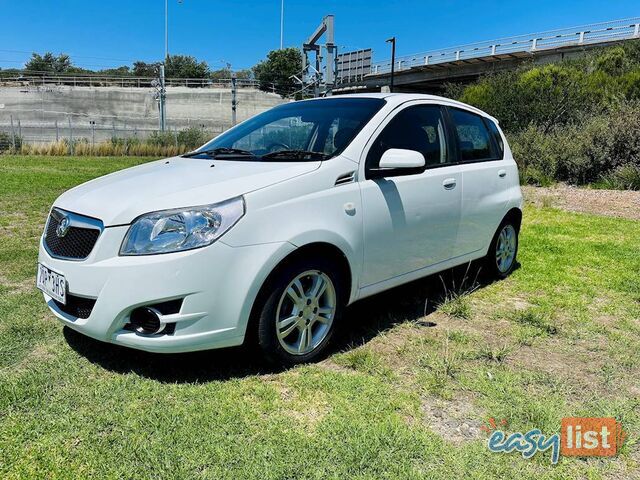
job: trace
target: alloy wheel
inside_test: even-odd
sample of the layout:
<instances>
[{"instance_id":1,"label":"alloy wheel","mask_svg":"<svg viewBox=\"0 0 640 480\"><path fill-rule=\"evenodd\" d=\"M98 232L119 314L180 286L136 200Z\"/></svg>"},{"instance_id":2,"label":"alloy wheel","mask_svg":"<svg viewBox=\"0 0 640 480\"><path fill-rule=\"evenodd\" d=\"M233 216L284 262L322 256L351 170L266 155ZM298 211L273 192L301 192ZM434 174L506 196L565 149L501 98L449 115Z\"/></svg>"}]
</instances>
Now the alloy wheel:
<instances>
[{"instance_id":1,"label":"alloy wheel","mask_svg":"<svg viewBox=\"0 0 640 480\"><path fill-rule=\"evenodd\" d=\"M496 250L495 255L497 268L501 273L505 273L509 271L515 259L517 235L515 229L511 224L506 224L500 232L496 246Z\"/></svg>"},{"instance_id":2,"label":"alloy wheel","mask_svg":"<svg viewBox=\"0 0 640 480\"><path fill-rule=\"evenodd\" d=\"M305 355L317 348L327 336L331 328L335 315L337 303L336 290L329 276L319 270L310 270L300 274L293 279L285 289L279 301L276 313L276 332L278 340L283 349L292 355Z\"/></svg>"}]
</instances>

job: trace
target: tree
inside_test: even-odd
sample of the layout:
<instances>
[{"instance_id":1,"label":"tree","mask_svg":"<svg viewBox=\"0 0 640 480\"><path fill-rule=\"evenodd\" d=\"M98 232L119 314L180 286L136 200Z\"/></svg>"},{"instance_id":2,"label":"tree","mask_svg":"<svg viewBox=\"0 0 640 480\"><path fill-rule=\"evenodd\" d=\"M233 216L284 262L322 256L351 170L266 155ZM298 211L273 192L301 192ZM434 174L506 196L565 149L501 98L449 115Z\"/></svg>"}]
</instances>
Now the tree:
<instances>
[{"instance_id":1,"label":"tree","mask_svg":"<svg viewBox=\"0 0 640 480\"><path fill-rule=\"evenodd\" d=\"M235 73L237 79L249 79L253 78L253 71L250 69L244 69L233 72L230 68L226 67L221 69L215 70L210 72L210 78L215 81L227 80L231 78L233 73Z\"/></svg>"},{"instance_id":2,"label":"tree","mask_svg":"<svg viewBox=\"0 0 640 480\"><path fill-rule=\"evenodd\" d=\"M132 72L134 76L139 77L156 77L156 69L155 64L147 63L143 61L137 61L133 63L133 68Z\"/></svg>"},{"instance_id":3,"label":"tree","mask_svg":"<svg viewBox=\"0 0 640 480\"><path fill-rule=\"evenodd\" d=\"M210 78L214 81L218 81L227 80L231 78L232 73L230 69L228 68L223 68L221 69L215 70L210 72Z\"/></svg>"},{"instance_id":4,"label":"tree","mask_svg":"<svg viewBox=\"0 0 640 480\"><path fill-rule=\"evenodd\" d=\"M285 48L287 49L269 51L267 59L257 64L253 69L256 78L260 84L260 89L266 91L275 91L283 96L292 93L299 87L296 81L290 77L294 75L300 76L302 69L302 54L297 48Z\"/></svg>"},{"instance_id":5,"label":"tree","mask_svg":"<svg viewBox=\"0 0 640 480\"><path fill-rule=\"evenodd\" d=\"M123 77L130 76L132 72L131 71L130 67L126 66L120 66L120 67L104 69L95 72L107 76L118 76Z\"/></svg>"},{"instance_id":6,"label":"tree","mask_svg":"<svg viewBox=\"0 0 640 480\"><path fill-rule=\"evenodd\" d=\"M171 78L208 78L210 71L206 62L198 62L193 56L179 55L169 55L166 60L165 69L165 76Z\"/></svg>"},{"instance_id":7,"label":"tree","mask_svg":"<svg viewBox=\"0 0 640 480\"><path fill-rule=\"evenodd\" d=\"M29 60L25 65L25 70L32 73L68 73L79 69L73 67L71 60L69 56L61 53L56 57L52 52L47 52L42 56L39 54L34 52Z\"/></svg>"},{"instance_id":8,"label":"tree","mask_svg":"<svg viewBox=\"0 0 640 480\"><path fill-rule=\"evenodd\" d=\"M253 79L254 77L254 73L252 69L244 69L236 71L236 77L239 79Z\"/></svg>"}]
</instances>

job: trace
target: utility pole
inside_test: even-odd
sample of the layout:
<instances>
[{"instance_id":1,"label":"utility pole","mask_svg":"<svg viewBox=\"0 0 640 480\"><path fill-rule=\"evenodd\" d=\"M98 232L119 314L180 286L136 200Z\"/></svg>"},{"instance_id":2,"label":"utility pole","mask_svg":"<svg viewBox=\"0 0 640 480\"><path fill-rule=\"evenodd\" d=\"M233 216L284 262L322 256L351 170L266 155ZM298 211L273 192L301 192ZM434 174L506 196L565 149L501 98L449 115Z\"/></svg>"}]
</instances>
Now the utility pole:
<instances>
[{"instance_id":1,"label":"utility pole","mask_svg":"<svg viewBox=\"0 0 640 480\"><path fill-rule=\"evenodd\" d=\"M395 36L391 38L386 40L387 43L391 43L392 45L391 71L390 74L390 92L393 93L394 89L394 82L395 62L396 40Z\"/></svg>"},{"instance_id":2,"label":"utility pole","mask_svg":"<svg viewBox=\"0 0 640 480\"><path fill-rule=\"evenodd\" d=\"M165 0L165 51L164 62L166 62L169 54L168 49L168 0Z\"/></svg>"},{"instance_id":3,"label":"utility pole","mask_svg":"<svg viewBox=\"0 0 640 480\"><path fill-rule=\"evenodd\" d=\"M158 101L159 111L159 127L160 131L164 132L166 128L166 99L165 76L165 69L164 64L159 64L159 77L158 81L156 97Z\"/></svg>"},{"instance_id":4,"label":"utility pole","mask_svg":"<svg viewBox=\"0 0 640 480\"><path fill-rule=\"evenodd\" d=\"M74 145L73 132L71 120L71 116L69 114L68 118L69 134L69 154L72 155L74 154Z\"/></svg>"},{"instance_id":5,"label":"utility pole","mask_svg":"<svg viewBox=\"0 0 640 480\"><path fill-rule=\"evenodd\" d=\"M12 148L15 153L16 143L15 133L14 126L13 117L14 116L10 115L10 119L12 136Z\"/></svg>"},{"instance_id":6,"label":"utility pole","mask_svg":"<svg viewBox=\"0 0 640 480\"><path fill-rule=\"evenodd\" d=\"M284 49L283 48L283 37L284 17L284 0L281 0L281 6L280 27L280 50Z\"/></svg>"},{"instance_id":7,"label":"utility pole","mask_svg":"<svg viewBox=\"0 0 640 480\"><path fill-rule=\"evenodd\" d=\"M320 93L321 82L325 85L325 90L328 90L334 86L335 80L336 53L337 49L334 33L335 29L334 24L334 15L326 15L320 24L313 33L302 46L303 60L303 88L309 79L313 79L314 85L314 97L318 97ZM326 67L326 71L323 83L322 67L322 47L327 51ZM308 52L315 52L315 69L311 64L307 56ZM324 36L326 41L325 45L321 45L317 42ZM311 69L315 70L312 78L308 72Z\"/></svg>"},{"instance_id":8,"label":"utility pole","mask_svg":"<svg viewBox=\"0 0 640 480\"><path fill-rule=\"evenodd\" d=\"M237 76L235 72L233 72L231 78L231 82L232 104L232 125L236 126L237 120Z\"/></svg>"},{"instance_id":9,"label":"utility pole","mask_svg":"<svg viewBox=\"0 0 640 480\"><path fill-rule=\"evenodd\" d=\"M169 46L168 37L168 0L165 0L165 52L164 61L166 62L167 59L169 55ZM182 4L184 0L178 0L178 4Z\"/></svg>"}]
</instances>

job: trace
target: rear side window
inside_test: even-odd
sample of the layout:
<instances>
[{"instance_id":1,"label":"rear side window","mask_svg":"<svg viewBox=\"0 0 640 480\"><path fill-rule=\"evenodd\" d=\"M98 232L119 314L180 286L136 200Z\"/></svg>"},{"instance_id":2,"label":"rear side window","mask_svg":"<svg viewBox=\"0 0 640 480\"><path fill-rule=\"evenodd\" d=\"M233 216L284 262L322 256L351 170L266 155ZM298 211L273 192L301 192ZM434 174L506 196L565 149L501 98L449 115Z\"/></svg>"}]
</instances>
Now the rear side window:
<instances>
[{"instance_id":1,"label":"rear side window","mask_svg":"<svg viewBox=\"0 0 640 480\"><path fill-rule=\"evenodd\" d=\"M481 116L462 110L451 108L450 111L456 133L458 144L458 149L461 161L475 161L496 159L497 156L492 146L491 136Z\"/></svg>"},{"instance_id":2,"label":"rear side window","mask_svg":"<svg viewBox=\"0 0 640 480\"><path fill-rule=\"evenodd\" d=\"M497 155L501 160L504 156L504 144L503 139L497 126L494 122L490 120L485 118L485 122L488 126L491 133L495 141L495 144L498 150Z\"/></svg>"},{"instance_id":3,"label":"rear side window","mask_svg":"<svg viewBox=\"0 0 640 480\"><path fill-rule=\"evenodd\" d=\"M444 121L441 107L436 105L417 105L405 109L398 113L387 125L377 138L368 153L366 163L367 168L377 168L383 153L389 149L404 149L418 151L424 155L426 167L444 164L448 162L448 157Z\"/></svg>"}]
</instances>

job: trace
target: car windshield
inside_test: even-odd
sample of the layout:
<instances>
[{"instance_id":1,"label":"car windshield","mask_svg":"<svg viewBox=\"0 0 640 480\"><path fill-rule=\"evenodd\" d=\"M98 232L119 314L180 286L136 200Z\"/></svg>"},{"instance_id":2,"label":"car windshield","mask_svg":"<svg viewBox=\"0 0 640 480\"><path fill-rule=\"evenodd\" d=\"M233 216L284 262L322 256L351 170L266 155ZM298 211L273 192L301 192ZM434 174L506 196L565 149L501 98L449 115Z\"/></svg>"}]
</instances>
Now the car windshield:
<instances>
[{"instance_id":1,"label":"car windshield","mask_svg":"<svg viewBox=\"0 0 640 480\"><path fill-rule=\"evenodd\" d=\"M222 134L187 156L194 157L252 161L315 161L330 158L340 153L383 105L385 100L373 98L328 98L330 99L299 101L281 105L256 116L243 123L237 127Z\"/></svg>"}]
</instances>

